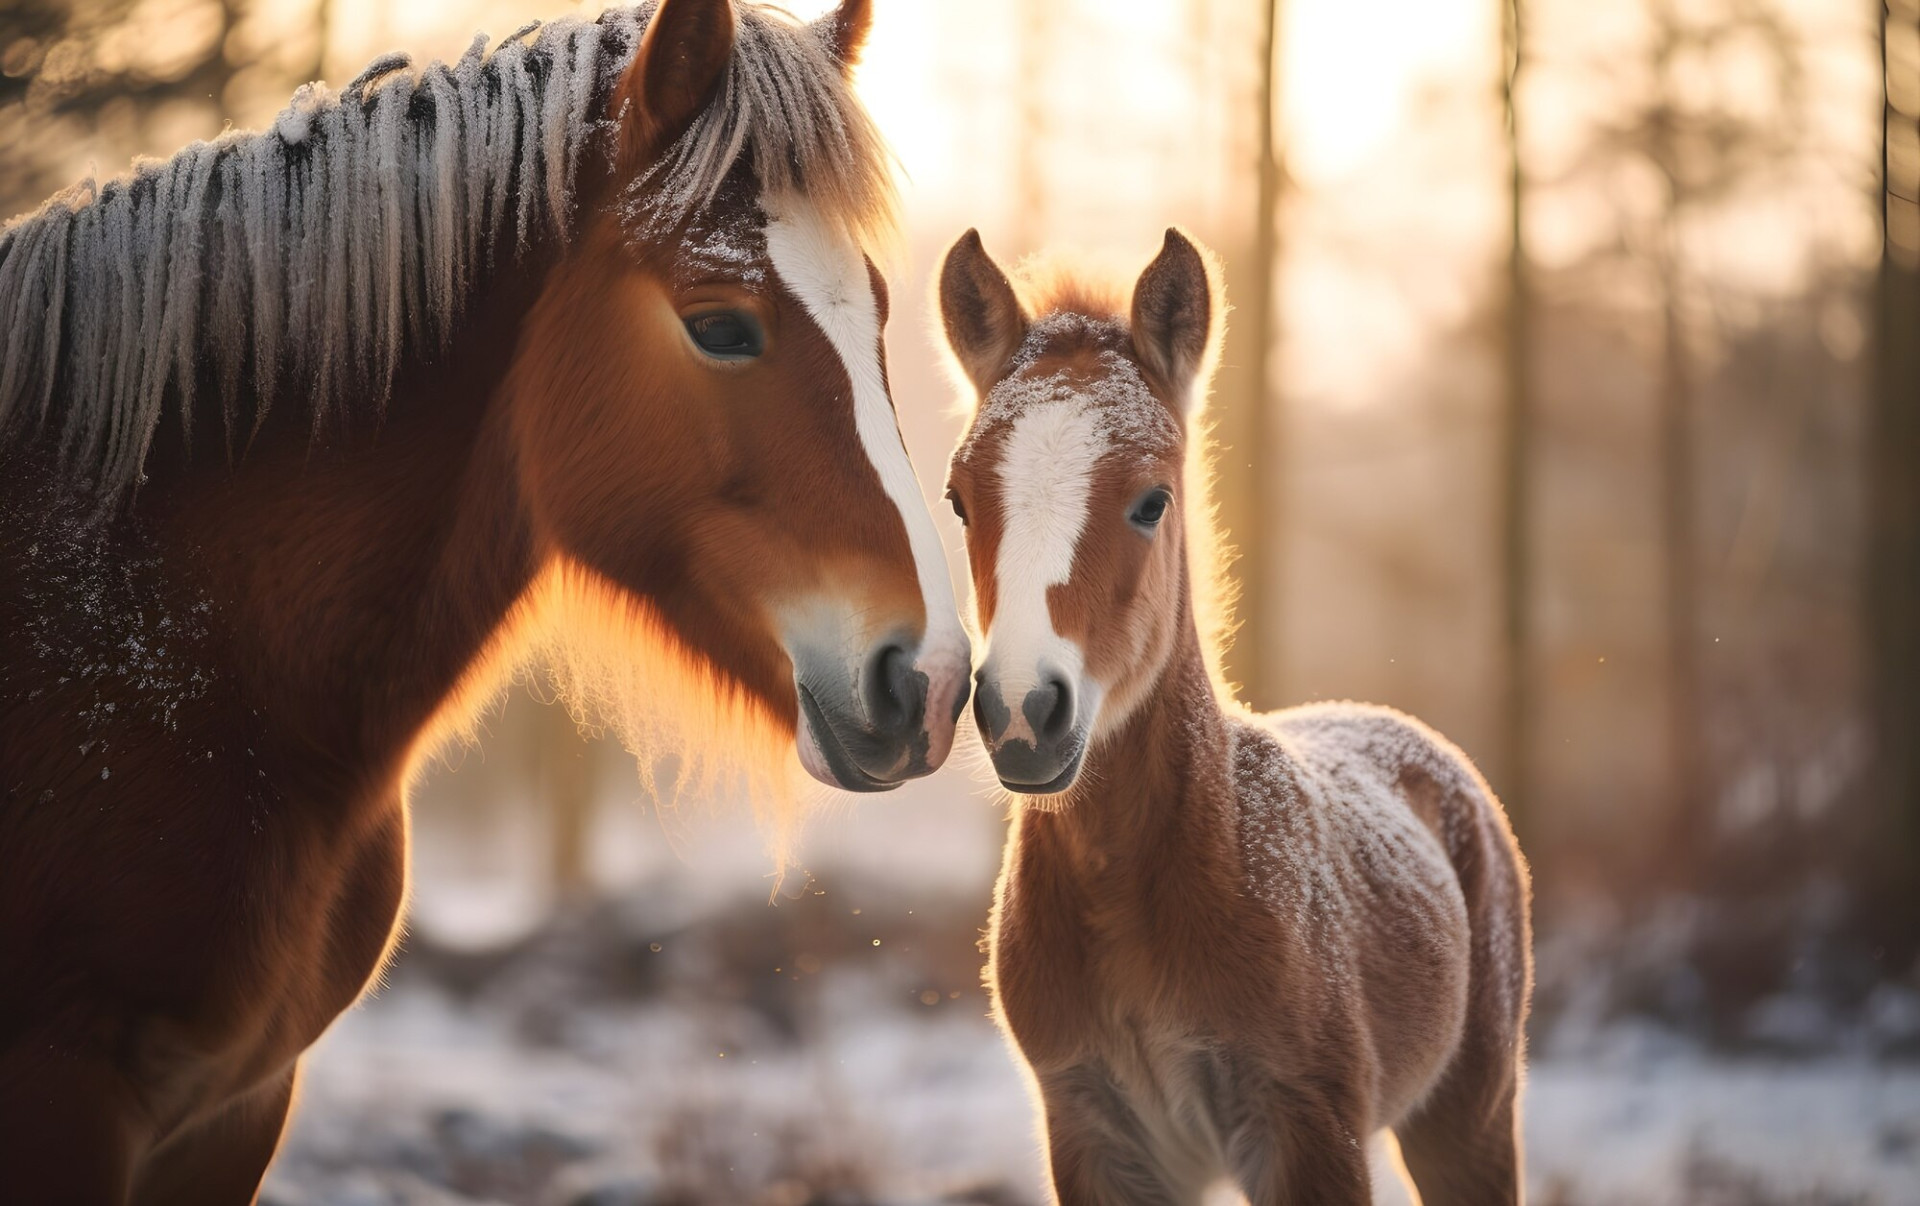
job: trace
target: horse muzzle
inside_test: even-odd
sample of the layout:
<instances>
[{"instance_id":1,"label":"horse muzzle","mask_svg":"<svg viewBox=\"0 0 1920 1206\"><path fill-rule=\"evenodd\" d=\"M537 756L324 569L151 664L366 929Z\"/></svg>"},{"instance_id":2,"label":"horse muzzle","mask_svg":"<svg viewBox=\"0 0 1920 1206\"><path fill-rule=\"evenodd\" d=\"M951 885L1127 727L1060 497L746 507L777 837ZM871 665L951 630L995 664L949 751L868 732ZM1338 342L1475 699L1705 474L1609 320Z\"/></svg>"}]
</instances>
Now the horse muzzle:
<instances>
[{"instance_id":1,"label":"horse muzzle","mask_svg":"<svg viewBox=\"0 0 1920 1206\"><path fill-rule=\"evenodd\" d=\"M855 792L885 791L938 769L952 749L955 725L968 697L969 651L964 647L921 650L902 639L881 641L850 667L842 658L796 652L792 655L800 724L796 738L800 760L809 773L826 784Z\"/></svg>"}]
</instances>

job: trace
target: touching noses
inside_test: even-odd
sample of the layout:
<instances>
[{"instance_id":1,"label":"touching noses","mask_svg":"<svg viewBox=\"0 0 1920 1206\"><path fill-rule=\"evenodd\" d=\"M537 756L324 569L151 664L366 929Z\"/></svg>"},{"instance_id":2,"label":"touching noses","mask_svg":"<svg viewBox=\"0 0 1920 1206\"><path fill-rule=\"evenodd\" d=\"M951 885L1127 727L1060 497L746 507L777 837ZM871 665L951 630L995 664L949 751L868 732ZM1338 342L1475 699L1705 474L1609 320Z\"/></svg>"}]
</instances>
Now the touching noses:
<instances>
[{"instance_id":1,"label":"touching noses","mask_svg":"<svg viewBox=\"0 0 1920 1206\"><path fill-rule=\"evenodd\" d=\"M900 639L883 639L859 661L848 690L836 689L830 668L802 668L797 686L805 730L801 758L816 776L852 791L881 791L938 769L951 751L955 724L967 700L969 656L965 646L937 640L924 648Z\"/></svg>"},{"instance_id":2,"label":"touching noses","mask_svg":"<svg viewBox=\"0 0 1920 1206\"><path fill-rule=\"evenodd\" d=\"M953 727L965 705L969 687L964 663L946 664L938 654L921 658L900 642L883 643L868 660L861 678L860 692L873 739L883 747L906 752L908 778L936 770L952 747Z\"/></svg>"},{"instance_id":3,"label":"touching noses","mask_svg":"<svg viewBox=\"0 0 1920 1206\"><path fill-rule=\"evenodd\" d=\"M1010 790L1027 793L1046 793L1061 790L1071 782L1085 749L1085 727L1080 723L1079 702L1070 677L1054 672L1042 672L1037 683L1007 692L1007 683L988 666L980 670L974 695L976 720L1002 785Z\"/></svg>"}]
</instances>

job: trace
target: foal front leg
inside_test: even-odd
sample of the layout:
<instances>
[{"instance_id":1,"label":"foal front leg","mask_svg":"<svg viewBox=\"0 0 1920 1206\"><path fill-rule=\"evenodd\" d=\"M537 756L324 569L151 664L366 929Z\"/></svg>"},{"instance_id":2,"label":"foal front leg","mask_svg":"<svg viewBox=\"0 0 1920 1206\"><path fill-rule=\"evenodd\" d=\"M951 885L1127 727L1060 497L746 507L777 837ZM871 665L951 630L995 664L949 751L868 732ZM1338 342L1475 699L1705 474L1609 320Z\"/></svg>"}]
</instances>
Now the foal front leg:
<instances>
[{"instance_id":1,"label":"foal front leg","mask_svg":"<svg viewBox=\"0 0 1920 1206\"><path fill-rule=\"evenodd\" d=\"M1135 1116L1101 1068L1081 1067L1040 1078L1054 1197L1057 1206L1197 1206L1203 1186L1172 1185L1166 1171L1160 1167Z\"/></svg>"}]
</instances>

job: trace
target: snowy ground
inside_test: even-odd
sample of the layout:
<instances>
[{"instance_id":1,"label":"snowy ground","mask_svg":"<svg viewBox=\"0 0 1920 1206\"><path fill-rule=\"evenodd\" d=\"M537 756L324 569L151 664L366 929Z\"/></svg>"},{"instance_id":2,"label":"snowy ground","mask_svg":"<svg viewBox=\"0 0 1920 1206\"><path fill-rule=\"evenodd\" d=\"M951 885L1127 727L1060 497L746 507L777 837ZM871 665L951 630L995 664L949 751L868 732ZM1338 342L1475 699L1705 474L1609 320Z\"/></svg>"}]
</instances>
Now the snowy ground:
<instances>
[{"instance_id":1,"label":"snowy ground","mask_svg":"<svg viewBox=\"0 0 1920 1206\"><path fill-rule=\"evenodd\" d=\"M624 1001L604 995L577 1009L544 997L532 986L553 977L549 966L504 973L510 987L469 994L401 968L395 986L342 1021L311 1057L298 1116L271 1182L268 1201L293 1206L491 1202L568 1204L1037 1202L1040 1181L1023 1081L973 991L920 987L927 973L911 952L892 962L883 943L866 967L853 946L832 953L793 1001L762 997L758 988L686 995L655 985ZM1712 1061L1671 1043L1631 1041L1612 1058L1548 1059L1534 1065L1526 1099L1532 1199L1561 1204L1920 1203L1920 1068L1846 1059L1800 1062Z\"/></svg>"},{"instance_id":2,"label":"snowy ground","mask_svg":"<svg viewBox=\"0 0 1920 1206\"><path fill-rule=\"evenodd\" d=\"M516 810L463 819L457 836L427 798L417 829L415 935L385 990L337 1024L308 1060L299 1109L262 1201L278 1206L385 1206L480 1202L559 1206L874 1206L967 1202L1006 1205L1044 1201L1030 1107L1019 1070L985 1015L978 953L1000 824L981 804L931 798L866 809L815 830L806 851L816 876L791 876L770 904L763 860L732 822L676 828L671 851L653 820L616 810L596 832L605 896L556 914L534 875L539 835ZM1651 1029L1614 1024L1571 1044L1542 1042L1525 1101L1531 1200L1561 1206L1821 1206L1844 1203L1920 1206L1920 1061L1886 1062L1863 1056L1725 1061Z\"/></svg>"}]
</instances>

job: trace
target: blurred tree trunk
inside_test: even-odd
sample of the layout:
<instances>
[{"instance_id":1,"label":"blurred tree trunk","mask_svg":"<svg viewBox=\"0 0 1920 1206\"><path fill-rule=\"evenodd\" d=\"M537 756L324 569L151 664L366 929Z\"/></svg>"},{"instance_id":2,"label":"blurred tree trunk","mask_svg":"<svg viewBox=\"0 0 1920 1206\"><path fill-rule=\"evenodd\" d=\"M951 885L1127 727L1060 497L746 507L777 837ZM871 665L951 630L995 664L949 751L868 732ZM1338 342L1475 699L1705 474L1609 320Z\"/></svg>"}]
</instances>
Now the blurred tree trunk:
<instances>
[{"instance_id":1,"label":"blurred tree trunk","mask_svg":"<svg viewBox=\"0 0 1920 1206\"><path fill-rule=\"evenodd\" d=\"M588 891L587 847L590 829L594 780L592 750L581 735L567 708L559 703L538 704L535 743L535 780L547 798L550 831L549 870L556 900L564 904L579 901Z\"/></svg>"},{"instance_id":2,"label":"blurred tree trunk","mask_svg":"<svg viewBox=\"0 0 1920 1206\"><path fill-rule=\"evenodd\" d=\"M1516 827L1525 828L1532 792L1533 707L1530 518L1533 405L1531 390L1532 312L1524 234L1525 173L1522 158L1517 90L1524 59L1522 0L1503 0L1501 6L1503 41L1501 89L1507 162L1508 244L1503 342L1502 475L1501 519L1504 688L1502 694L1503 766L1496 786Z\"/></svg>"},{"instance_id":3,"label":"blurred tree trunk","mask_svg":"<svg viewBox=\"0 0 1920 1206\"><path fill-rule=\"evenodd\" d=\"M1230 321L1220 392L1218 487L1227 542L1235 549L1239 598L1234 612L1237 626L1227 658L1226 672L1240 687L1240 697L1251 706L1263 710L1280 706L1280 589L1276 571L1284 532L1284 456L1279 437L1279 399L1271 384L1280 246L1278 224L1286 176L1279 146L1277 52L1282 0L1261 0L1253 227L1244 267L1230 274L1229 299L1235 311Z\"/></svg>"},{"instance_id":4,"label":"blurred tree trunk","mask_svg":"<svg viewBox=\"0 0 1920 1206\"><path fill-rule=\"evenodd\" d=\"M316 0L314 12L314 53L306 82L318 81L324 78L333 24L333 14L334 0Z\"/></svg>"},{"instance_id":5,"label":"blurred tree trunk","mask_svg":"<svg viewBox=\"0 0 1920 1206\"><path fill-rule=\"evenodd\" d=\"M1892 0L1880 9L1883 92L1881 199L1883 243L1877 283L1873 390L1865 452L1868 462L1867 636L1870 702L1876 749L1873 784L1882 816L1874 837L1884 898L1882 913L1909 943L1920 925L1920 163L1914 156L1920 145L1920 66L1911 36L1896 39L1901 52L1893 54L1889 28L1904 25L1903 34L1920 25L1920 5L1911 0Z\"/></svg>"},{"instance_id":6,"label":"blurred tree trunk","mask_svg":"<svg viewBox=\"0 0 1920 1206\"><path fill-rule=\"evenodd\" d=\"M1050 55L1057 52L1052 45L1052 4L1028 3L1020 5L1018 109L1020 128L1016 142L1015 189L1016 209L1014 227L1018 254L1025 256L1039 249L1047 237L1048 194L1045 170L1049 122L1046 82L1050 77Z\"/></svg>"},{"instance_id":7,"label":"blurred tree trunk","mask_svg":"<svg viewBox=\"0 0 1920 1206\"><path fill-rule=\"evenodd\" d=\"M1661 531L1664 572L1664 619L1666 638L1669 776L1672 838L1665 856L1682 880L1696 867L1706 820L1706 798L1702 775L1699 668L1697 652L1698 587L1694 400L1681 299L1677 215L1670 211L1664 234L1659 288L1662 296L1662 351L1658 400L1660 413Z\"/></svg>"},{"instance_id":8,"label":"blurred tree trunk","mask_svg":"<svg viewBox=\"0 0 1920 1206\"><path fill-rule=\"evenodd\" d=\"M1700 674L1697 643L1698 609L1696 410L1686 327L1683 219L1704 179L1680 130L1684 120L1677 102L1676 63L1689 37L1676 6L1664 0L1652 6L1657 25L1652 67L1656 97L1644 120L1649 159L1662 175L1667 191L1653 238L1654 267L1660 307L1661 349L1657 383L1659 506L1665 648L1668 805L1666 840L1654 854L1672 884L1690 884L1700 867L1707 821L1707 792L1703 777Z\"/></svg>"}]
</instances>

